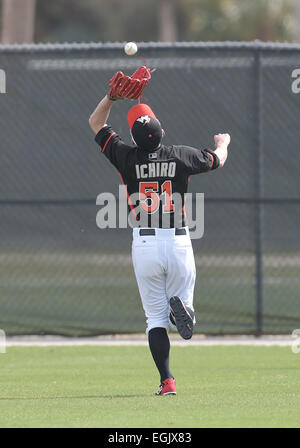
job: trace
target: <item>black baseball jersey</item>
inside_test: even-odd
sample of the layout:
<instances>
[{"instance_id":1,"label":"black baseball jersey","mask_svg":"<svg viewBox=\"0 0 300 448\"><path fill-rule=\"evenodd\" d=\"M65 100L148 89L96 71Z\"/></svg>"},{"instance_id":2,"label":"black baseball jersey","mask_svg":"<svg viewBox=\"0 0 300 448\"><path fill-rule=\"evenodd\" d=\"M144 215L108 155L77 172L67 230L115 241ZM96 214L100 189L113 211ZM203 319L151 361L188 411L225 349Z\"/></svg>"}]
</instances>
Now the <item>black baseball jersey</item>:
<instances>
[{"instance_id":1,"label":"black baseball jersey","mask_svg":"<svg viewBox=\"0 0 300 448\"><path fill-rule=\"evenodd\" d=\"M208 149L199 150L188 146L166 146L162 144L154 151L150 153L139 147L125 144L119 136L114 132L110 126L104 126L95 137L96 142L101 146L102 152L116 168L120 175L123 184L126 185L129 209L135 217L136 226L147 227L181 227L186 225L186 216L184 204L184 196L188 189L189 175L204 173L217 168L219 164L219 160L216 154Z\"/></svg>"}]
</instances>

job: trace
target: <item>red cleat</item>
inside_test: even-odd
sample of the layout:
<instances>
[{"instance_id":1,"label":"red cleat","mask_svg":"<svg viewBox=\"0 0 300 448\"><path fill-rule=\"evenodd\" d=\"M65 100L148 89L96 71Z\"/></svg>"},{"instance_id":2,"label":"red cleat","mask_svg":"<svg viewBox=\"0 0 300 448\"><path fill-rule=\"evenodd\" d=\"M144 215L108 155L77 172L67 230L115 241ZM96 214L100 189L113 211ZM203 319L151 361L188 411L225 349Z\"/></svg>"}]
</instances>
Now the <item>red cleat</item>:
<instances>
[{"instance_id":1,"label":"red cleat","mask_svg":"<svg viewBox=\"0 0 300 448\"><path fill-rule=\"evenodd\" d=\"M174 378L169 378L165 380L164 380L160 386L159 390L156 393L156 395L176 395L176 383Z\"/></svg>"}]
</instances>

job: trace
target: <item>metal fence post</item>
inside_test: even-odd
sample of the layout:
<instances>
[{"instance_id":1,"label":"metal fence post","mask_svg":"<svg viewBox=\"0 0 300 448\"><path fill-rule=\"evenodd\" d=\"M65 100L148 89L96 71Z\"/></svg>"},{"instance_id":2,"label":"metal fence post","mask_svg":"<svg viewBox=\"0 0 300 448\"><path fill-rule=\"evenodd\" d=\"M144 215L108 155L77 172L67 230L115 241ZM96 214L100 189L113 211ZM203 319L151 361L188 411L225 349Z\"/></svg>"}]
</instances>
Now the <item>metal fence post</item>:
<instances>
[{"instance_id":1,"label":"metal fence post","mask_svg":"<svg viewBox=\"0 0 300 448\"><path fill-rule=\"evenodd\" d=\"M263 259L263 225L264 215L263 192L263 175L264 171L263 166L263 106L262 108L263 98L262 71L261 52L258 48L255 53L256 89L255 95L256 101L256 149L256 158L255 163L256 173L255 196L255 243L256 265L256 336L260 336L263 332Z\"/></svg>"}]
</instances>

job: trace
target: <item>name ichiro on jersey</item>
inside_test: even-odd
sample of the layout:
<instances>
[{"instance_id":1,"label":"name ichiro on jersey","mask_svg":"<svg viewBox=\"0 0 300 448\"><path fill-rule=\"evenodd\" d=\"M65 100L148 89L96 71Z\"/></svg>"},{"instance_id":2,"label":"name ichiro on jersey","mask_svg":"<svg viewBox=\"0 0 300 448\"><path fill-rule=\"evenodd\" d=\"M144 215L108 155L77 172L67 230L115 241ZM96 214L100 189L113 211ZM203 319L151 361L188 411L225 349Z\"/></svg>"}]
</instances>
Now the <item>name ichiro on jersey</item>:
<instances>
[{"instance_id":1,"label":"name ichiro on jersey","mask_svg":"<svg viewBox=\"0 0 300 448\"><path fill-rule=\"evenodd\" d=\"M146 164L139 165L135 165L136 171L137 179L154 178L159 177L166 177L170 178L175 177L176 167L176 162L153 162Z\"/></svg>"}]
</instances>

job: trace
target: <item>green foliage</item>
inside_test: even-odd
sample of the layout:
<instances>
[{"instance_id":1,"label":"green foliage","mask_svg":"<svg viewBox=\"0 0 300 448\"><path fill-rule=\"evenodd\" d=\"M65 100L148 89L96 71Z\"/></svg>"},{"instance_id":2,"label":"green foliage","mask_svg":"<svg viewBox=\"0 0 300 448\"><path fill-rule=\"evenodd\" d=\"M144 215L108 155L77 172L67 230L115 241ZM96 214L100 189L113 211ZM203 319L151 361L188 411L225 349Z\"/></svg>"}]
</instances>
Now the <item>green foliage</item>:
<instances>
[{"instance_id":1,"label":"green foliage","mask_svg":"<svg viewBox=\"0 0 300 448\"><path fill-rule=\"evenodd\" d=\"M189 39L211 41L234 40L244 40L246 41L258 39L264 41L280 41L291 40L291 19L293 12L294 0L257 0L253 1L245 0L181 0L181 3L185 5L185 11L188 17L188 27L187 34Z\"/></svg>"},{"instance_id":2,"label":"green foliage","mask_svg":"<svg viewBox=\"0 0 300 448\"><path fill-rule=\"evenodd\" d=\"M53 0L49 3L42 0L37 0L37 24L36 41L109 41L147 41L153 39L158 34L156 17L157 7L157 0L154 0L150 2L137 0L128 0L124 1L116 0L74 0Z\"/></svg>"},{"instance_id":3,"label":"green foliage","mask_svg":"<svg viewBox=\"0 0 300 448\"><path fill-rule=\"evenodd\" d=\"M158 20L160 0L91 0L53 0L49 1L37 0L37 10L36 41L46 42L83 41L157 41L159 34L159 25ZM233 40L249 40L258 39L266 41L291 41L293 11L295 0L189 0L174 0L178 40L195 40L210 41Z\"/></svg>"}]
</instances>

